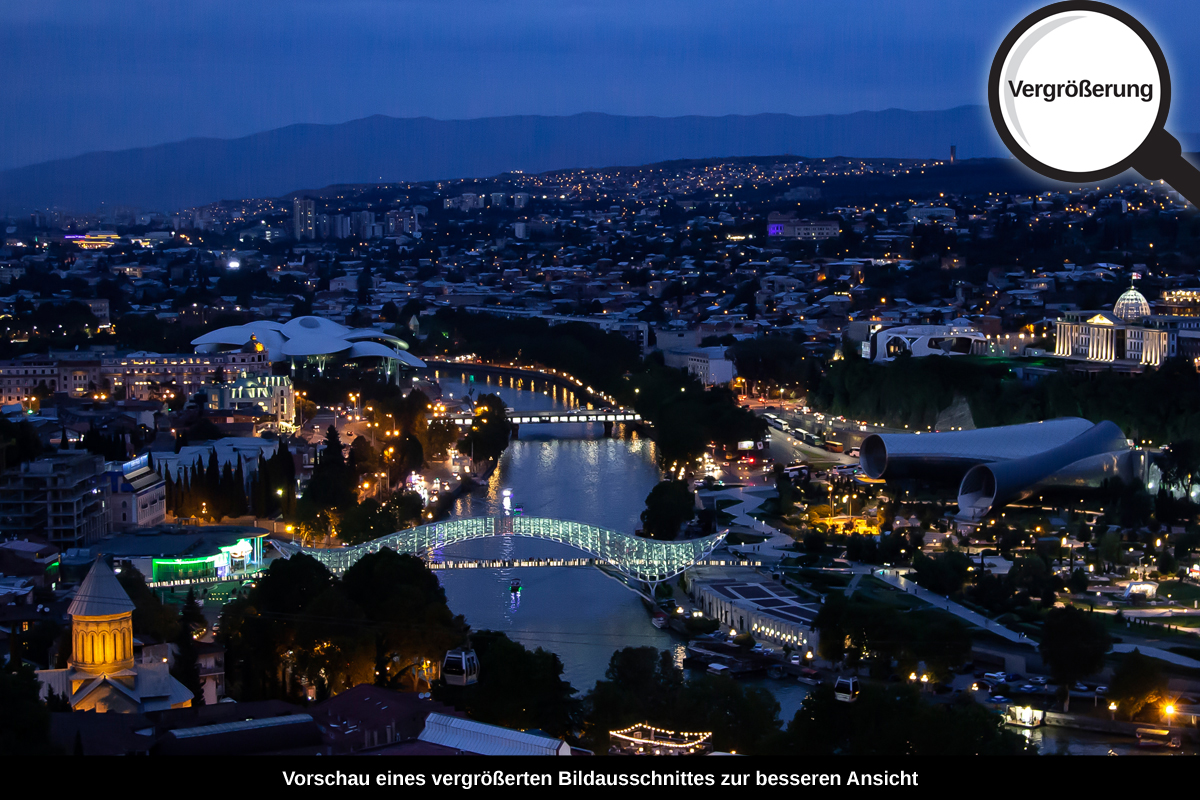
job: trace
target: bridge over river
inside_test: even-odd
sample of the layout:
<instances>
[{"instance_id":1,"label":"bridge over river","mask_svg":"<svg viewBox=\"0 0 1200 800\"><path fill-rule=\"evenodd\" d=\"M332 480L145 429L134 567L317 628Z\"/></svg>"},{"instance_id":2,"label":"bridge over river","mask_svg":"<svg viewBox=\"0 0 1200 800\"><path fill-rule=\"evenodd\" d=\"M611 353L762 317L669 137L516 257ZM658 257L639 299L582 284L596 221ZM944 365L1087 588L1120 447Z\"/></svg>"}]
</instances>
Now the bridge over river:
<instances>
[{"instance_id":1,"label":"bridge over river","mask_svg":"<svg viewBox=\"0 0 1200 800\"><path fill-rule=\"evenodd\" d=\"M335 574L341 575L361 557L385 548L419 556L433 565L449 561L442 553L445 547L462 542L491 537L519 536L554 541L583 551L591 556L589 564L611 568L626 578L654 585L670 580L709 556L724 539L727 532L697 539L665 541L639 537L588 524L560 519L519 516L487 516L446 520L399 531L359 545L333 549L306 548L289 542L275 542L277 548L286 556L304 553L322 562Z\"/></svg>"},{"instance_id":2,"label":"bridge over river","mask_svg":"<svg viewBox=\"0 0 1200 800\"><path fill-rule=\"evenodd\" d=\"M601 423L608 425L619 422L641 422L641 416L633 411L603 410L539 411L520 411L508 410L508 422L514 426L526 424ZM474 418L473 414L449 414L444 418L452 420L457 426L472 427Z\"/></svg>"}]
</instances>

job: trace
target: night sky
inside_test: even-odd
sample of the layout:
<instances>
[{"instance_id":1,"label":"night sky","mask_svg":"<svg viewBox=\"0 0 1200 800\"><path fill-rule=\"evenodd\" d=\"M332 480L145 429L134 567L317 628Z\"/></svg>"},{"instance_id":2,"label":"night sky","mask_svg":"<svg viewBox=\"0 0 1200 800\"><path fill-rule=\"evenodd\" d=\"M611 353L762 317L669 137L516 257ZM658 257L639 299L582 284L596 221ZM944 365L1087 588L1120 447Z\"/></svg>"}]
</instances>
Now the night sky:
<instances>
[{"instance_id":1,"label":"night sky","mask_svg":"<svg viewBox=\"0 0 1200 800\"><path fill-rule=\"evenodd\" d=\"M837 2L726 0L595 0L289 0L283 1L5 0L0 6L0 71L4 112L0 116L0 169L94 150L117 149L201 136L233 137L299 122L337 123L374 114L454 119L513 114L567 114L584 111L663 116L781 112L801 115L895 108L926 110L985 103L985 77L996 47L1011 26L1041 3L949 0L841 0ZM1200 131L1200 4L1190 0L1145 0L1121 3L1156 35L1171 65L1174 101L1169 130Z\"/></svg>"}]
</instances>

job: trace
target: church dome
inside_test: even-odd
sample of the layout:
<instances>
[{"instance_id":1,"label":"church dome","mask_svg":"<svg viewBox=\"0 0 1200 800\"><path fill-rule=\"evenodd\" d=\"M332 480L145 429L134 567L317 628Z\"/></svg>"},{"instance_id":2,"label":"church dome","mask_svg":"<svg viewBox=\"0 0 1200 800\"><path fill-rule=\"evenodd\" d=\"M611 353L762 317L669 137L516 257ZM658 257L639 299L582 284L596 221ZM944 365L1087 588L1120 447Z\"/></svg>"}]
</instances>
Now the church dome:
<instances>
[{"instance_id":1,"label":"church dome","mask_svg":"<svg viewBox=\"0 0 1200 800\"><path fill-rule=\"evenodd\" d=\"M1132 321L1150 315L1151 311L1147 300L1141 293L1131 286L1128 290L1119 297L1113 309L1114 316L1124 321Z\"/></svg>"}]
</instances>

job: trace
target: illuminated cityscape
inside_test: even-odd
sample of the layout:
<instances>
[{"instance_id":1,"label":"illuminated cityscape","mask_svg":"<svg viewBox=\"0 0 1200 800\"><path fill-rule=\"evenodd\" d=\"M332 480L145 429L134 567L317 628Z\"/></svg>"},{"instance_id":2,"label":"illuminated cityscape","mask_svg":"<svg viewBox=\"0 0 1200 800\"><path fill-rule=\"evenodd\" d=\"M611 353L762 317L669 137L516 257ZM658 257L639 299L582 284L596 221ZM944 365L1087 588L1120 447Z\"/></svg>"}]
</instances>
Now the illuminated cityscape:
<instances>
[{"instance_id":1,"label":"illuminated cityscape","mask_svg":"<svg viewBox=\"0 0 1200 800\"><path fill-rule=\"evenodd\" d=\"M873 135L908 144L857 157L801 141L775 152L600 166L564 150L567 167L405 181L385 170L383 150L422 149L414 142L382 142L344 182L275 175L271 196L200 195L206 202L23 205L16 166L0 174L0 606L0 753L7 755L760 755L935 756L1197 752L1200 702L1200 230L1196 208L1166 182L1127 174L1096 184L1050 182L932 123ZM127 184L197 156L214 172L241 170L234 144L199 127L189 140L145 148ZM343 128L282 117L267 139L317 176ZM854 142L856 110L820 108L825 127ZM68 166L91 191L110 191L79 162ZM519 146L553 151L550 134Z\"/></svg>"}]
</instances>

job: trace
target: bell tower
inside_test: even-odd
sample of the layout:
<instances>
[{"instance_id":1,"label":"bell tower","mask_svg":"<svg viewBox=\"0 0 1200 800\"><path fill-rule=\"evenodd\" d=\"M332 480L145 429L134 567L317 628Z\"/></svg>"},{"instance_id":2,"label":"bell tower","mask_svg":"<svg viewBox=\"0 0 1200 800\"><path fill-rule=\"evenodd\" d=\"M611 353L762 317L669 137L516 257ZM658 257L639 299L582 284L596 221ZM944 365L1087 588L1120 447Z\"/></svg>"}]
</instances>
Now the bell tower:
<instances>
[{"instance_id":1,"label":"bell tower","mask_svg":"<svg viewBox=\"0 0 1200 800\"><path fill-rule=\"evenodd\" d=\"M102 559L97 559L79 589L68 611L72 621L72 654L69 665L80 682L99 675L117 676L134 671L132 613L135 607L112 571Z\"/></svg>"}]
</instances>

